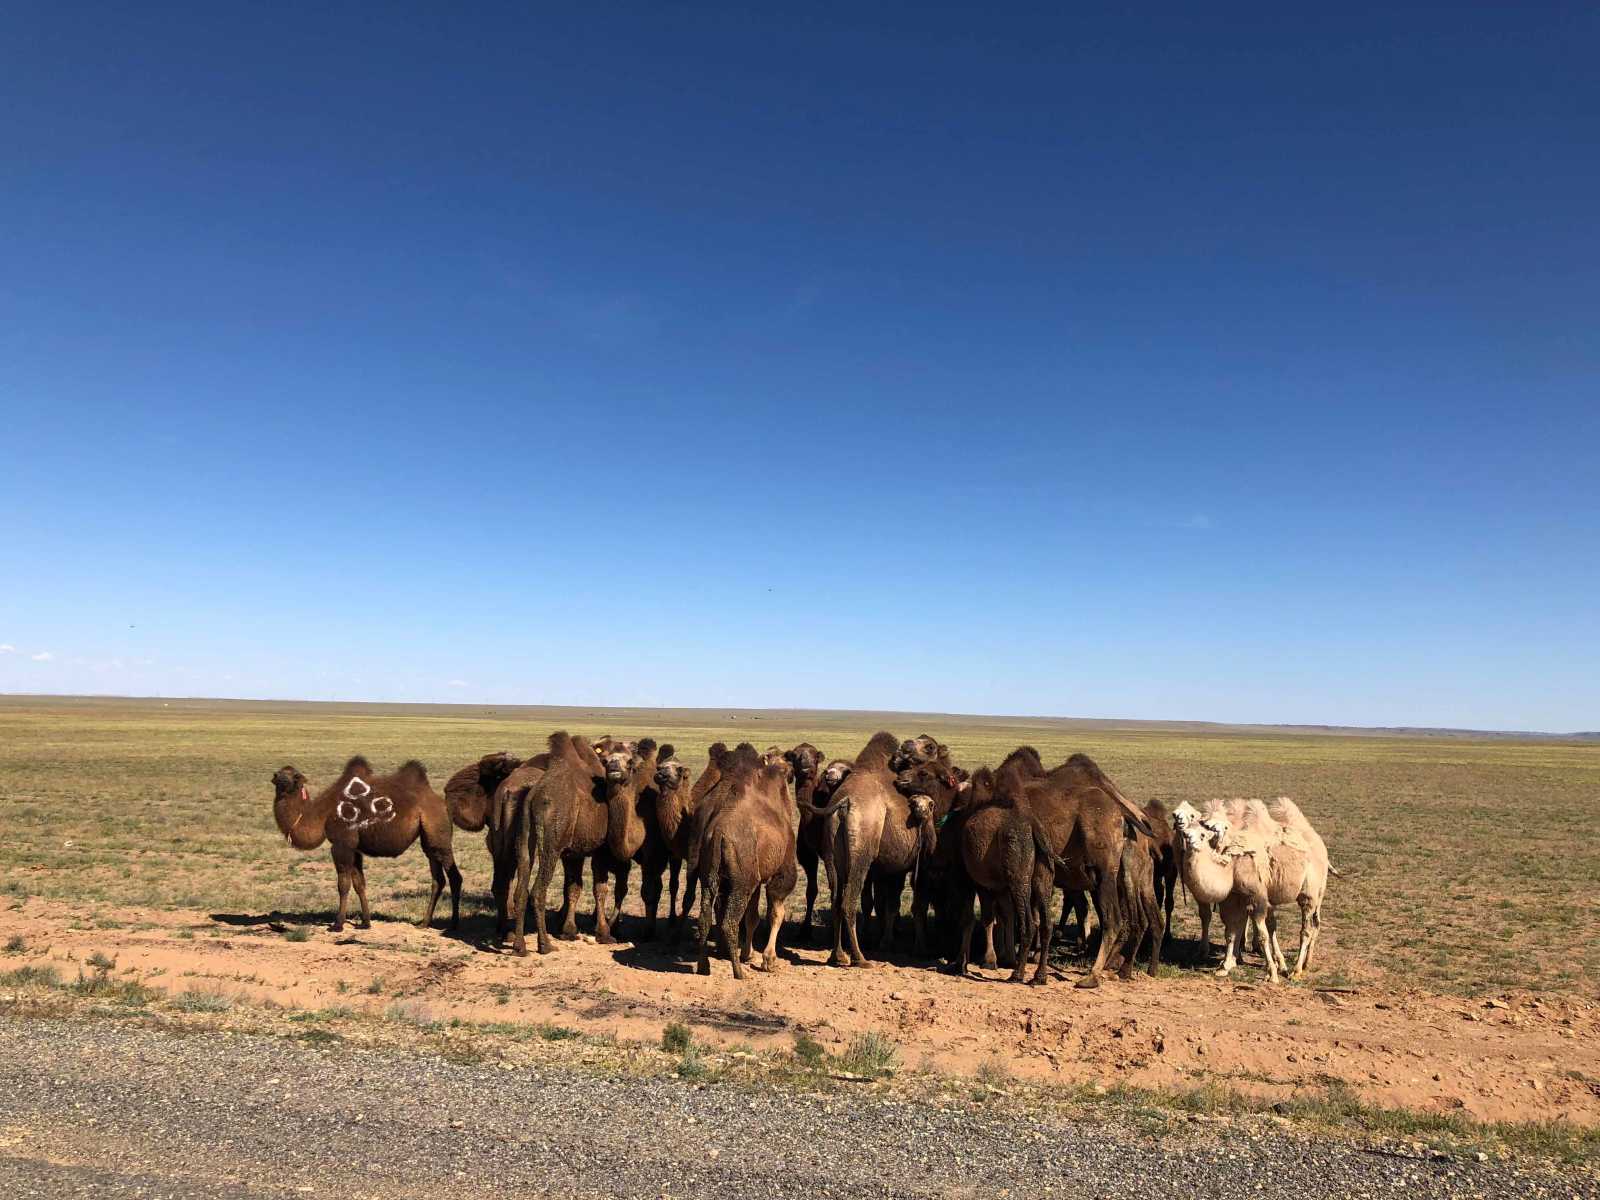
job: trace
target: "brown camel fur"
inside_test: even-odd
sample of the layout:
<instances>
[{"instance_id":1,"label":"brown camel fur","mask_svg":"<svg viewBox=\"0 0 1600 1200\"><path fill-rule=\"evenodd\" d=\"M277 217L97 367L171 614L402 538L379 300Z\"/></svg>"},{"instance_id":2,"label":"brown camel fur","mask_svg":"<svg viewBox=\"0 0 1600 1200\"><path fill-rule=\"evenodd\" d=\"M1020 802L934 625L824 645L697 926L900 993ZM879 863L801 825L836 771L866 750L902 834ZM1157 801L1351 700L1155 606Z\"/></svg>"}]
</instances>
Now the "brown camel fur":
<instances>
[{"instance_id":1,"label":"brown camel fur","mask_svg":"<svg viewBox=\"0 0 1600 1200\"><path fill-rule=\"evenodd\" d=\"M692 800L694 789L688 768L671 754L659 757L654 782L656 796L655 824L665 845L670 873L667 887L669 927L680 933L694 899L694 872L691 865L680 909L678 901L679 878L688 854L694 826Z\"/></svg>"},{"instance_id":2,"label":"brown camel fur","mask_svg":"<svg viewBox=\"0 0 1600 1200\"><path fill-rule=\"evenodd\" d=\"M703 802L704 819L698 859L702 891L699 915L699 974L710 974L709 941L714 917L720 946L730 960L735 979L743 979L742 960L748 960L759 891L765 887L769 928L762 969L775 972L782 964L776 949L787 898L797 882L796 840L788 782L790 768L782 759L766 760L748 743L743 743L717 763L719 778Z\"/></svg>"},{"instance_id":3,"label":"brown camel fur","mask_svg":"<svg viewBox=\"0 0 1600 1200\"><path fill-rule=\"evenodd\" d=\"M1032 747L1021 747L1006 759L997 773L996 798L1030 811L1037 819L1058 862L1056 885L1090 894L1102 932L1100 946L1088 976L1078 982L1079 987L1098 987L1111 956L1118 953L1123 977L1131 975L1135 954L1148 930L1156 933L1148 973L1157 973L1163 931L1154 893L1153 849L1147 817L1133 806L1088 757L1077 753L1055 769L1046 772Z\"/></svg>"},{"instance_id":4,"label":"brown camel fur","mask_svg":"<svg viewBox=\"0 0 1600 1200\"><path fill-rule=\"evenodd\" d=\"M444 794L453 823L465 832L484 831L488 822L493 795L503 780L522 764L523 760L504 750L487 755L455 772L445 784Z\"/></svg>"},{"instance_id":5,"label":"brown camel fur","mask_svg":"<svg viewBox=\"0 0 1600 1200\"><path fill-rule=\"evenodd\" d=\"M351 757L335 782L312 797L304 774L287 764L273 774L275 823L290 845L306 852L328 841L336 870L339 902L332 930L343 930L351 886L355 888L361 911L360 928L371 928L364 873L365 856L396 858L420 838L432 878L432 890L422 926L429 927L447 878L452 896L451 930L459 926L461 875L452 853L452 823L445 799L431 788L424 765L412 759L391 775L377 777L365 757Z\"/></svg>"},{"instance_id":6,"label":"brown camel fur","mask_svg":"<svg viewBox=\"0 0 1600 1200\"><path fill-rule=\"evenodd\" d=\"M945 814L931 802L915 803L898 791L893 766L901 745L890 733L880 732L872 737L853 763L852 769L834 794L834 804L844 803L843 809L828 818L833 832L833 857L839 890L834 896L834 948L829 961L834 965L866 966L855 922L870 875L880 879L874 899L878 917L878 937L892 930L905 880L924 851L931 853L935 846L934 826Z\"/></svg>"},{"instance_id":7,"label":"brown camel fur","mask_svg":"<svg viewBox=\"0 0 1600 1200\"><path fill-rule=\"evenodd\" d=\"M646 909L646 920L639 940L651 940L655 937L663 876L670 858L669 846L658 819L659 796L655 779L659 762L672 758L675 752L671 744L660 746L648 736L636 742L612 743L599 755L606 770L604 796L608 809L607 847L616 869L617 882L615 899L618 923L626 895L630 866L634 862L641 864L641 893Z\"/></svg>"},{"instance_id":8,"label":"brown camel fur","mask_svg":"<svg viewBox=\"0 0 1600 1200\"><path fill-rule=\"evenodd\" d=\"M827 771L833 772L829 782L824 781L824 760L821 750L807 742L803 742L783 754L793 770L795 802L800 815L797 837L797 855L799 864L806 874L806 909L801 925L801 937L809 943L814 936L813 915L819 889L818 878L819 866L826 871L831 895L835 892L837 885L827 833L827 821L810 810L826 805L849 768L848 764L843 764L843 771L832 771L837 764L828 764Z\"/></svg>"},{"instance_id":9,"label":"brown camel fur","mask_svg":"<svg viewBox=\"0 0 1600 1200\"><path fill-rule=\"evenodd\" d=\"M547 891L558 861L564 871L564 894L559 937L576 938L575 912L581 889L582 864L586 858L591 860L596 913L596 941L606 944L614 940L609 930L610 872L614 863L607 847L610 820L601 788L607 771L588 741L561 731L550 735L548 767L515 807L514 828L506 831L515 840L516 878L511 904L514 953L526 954L524 925L530 890L531 863L536 856L539 870L532 885L538 952L545 955L554 949L547 927Z\"/></svg>"}]
</instances>

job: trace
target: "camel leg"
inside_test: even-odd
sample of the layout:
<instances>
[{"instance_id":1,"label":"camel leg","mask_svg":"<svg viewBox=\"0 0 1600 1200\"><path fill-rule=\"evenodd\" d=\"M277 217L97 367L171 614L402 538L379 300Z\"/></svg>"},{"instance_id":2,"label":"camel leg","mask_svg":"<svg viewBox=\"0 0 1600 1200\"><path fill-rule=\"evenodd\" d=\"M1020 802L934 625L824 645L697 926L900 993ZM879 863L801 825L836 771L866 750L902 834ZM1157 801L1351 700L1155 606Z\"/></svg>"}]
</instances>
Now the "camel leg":
<instances>
[{"instance_id":1,"label":"camel leg","mask_svg":"<svg viewBox=\"0 0 1600 1200\"><path fill-rule=\"evenodd\" d=\"M875 943L881 950L888 951L893 949L906 879L905 873L881 878L876 891L877 915L877 929Z\"/></svg>"},{"instance_id":2,"label":"camel leg","mask_svg":"<svg viewBox=\"0 0 1600 1200\"><path fill-rule=\"evenodd\" d=\"M729 959L735 980L742 980L744 976L741 960L745 915L751 902L753 890L734 883L725 910L721 915L717 928L720 947ZM737 939L739 946L735 945Z\"/></svg>"},{"instance_id":3,"label":"camel leg","mask_svg":"<svg viewBox=\"0 0 1600 1200\"><path fill-rule=\"evenodd\" d=\"M564 877L564 887L563 906L560 913L560 929L556 936L564 940L575 940L577 935L576 920L576 913L581 897L582 858L564 856L562 862Z\"/></svg>"},{"instance_id":4,"label":"camel leg","mask_svg":"<svg viewBox=\"0 0 1600 1200\"><path fill-rule=\"evenodd\" d=\"M739 962L748 964L752 959L754 935L759 918L760 890L758 887L752 894L739 923Z\"/></svg>"},{"instance_id":5,"label":"camel leg","mask_svg":"<svg viewBox=\"0 0 1600 1200\"><path fill-rule=\"evenodd\" d=\"M1268 968L1270 981L1276 983L1279 979L1279 971L1277 959L1273 952L1275 944L1274 935L1267 929L1267 919L1261 907L1256 907L1250 914L1251 926L1259 942L1266 950L1265 957Z\"/></svg>"},{"instance_id":6,"label":"camel leg","mask_svg":"<svg viewBox=\"0 0 1600 1200\"><path fill-rule=\"evenodd\" d=\"M1010 978L1012 982L1026 982L1027 956L1031 948L1034 931L1031 889L1032 875L1031 852L1028 856L1029 867L1027 871L1013 871L1009 891L1009 904L1013 911L1017 926L1015 964Z\"/></svg>"},{"instance_id":7,"label":"camel leg","mask_svg":"<svg viewBox=\"0 0 1600 1200\"><path fill-rule=\"evenodd\" d=\"M849 823L844 823L839 829L833 858L836 877L842 881L841 889L832 893L832 902L834 911L835 945L829 961L832 965L865 967L867 960L861 950L857 920L870 862L875 855L876 847L864 843L856 844Z\"/></svg>"},{"instance_id":8,"label":"camel leg","mask_svg":"<svg viewBox=\"0 0 1600 1200\"><path fill-rule=\"evenodd\" d=\"M1319 931L1320 919L1319 907L1307 900L1301 902L1301 930L1296 962L1292 975L1295 979L1302 978L1310 964L1312 951Z\"/></svg>"},{"instance_id":9,"label":"camel leg","mask_svg":"<svg viewBox=\"0 0 1600 1200\"><path fill-rule=\"evenodd\" d=\"M679 915L678 897L681 867L681 861L675 857L669 859L669 867L668 888L667 892L669 905L668 924L670 928L676 929Z\"/></svg>"},{"instance_id":10,"label":"camel leg","mask_svg":"<svg viewBox=\"0 0 1600 1200\"><path fill-rule=\"evenodd\" d=\"M511 890L512 948L516 955L524 957L527 953L525 938L525 923L529 897L529 878L531 870L531 859L529 818L525 812L519 820L516 833L514 885ZM553 871L553 864L547 851L541 846L538 877L534 890L537 949L542 955L550 951L545 919L545 904L550 875Z\"/></svg>"},{"instance_id":11,"label":"camel leg","mask_svg":"<svg viewBox=\"0 0 1600 1200\"><path fill-rule=\"evenodd\" d=\"M659 906L662 892L662 874L666 864L661 861L647 861L641 865L641 897L646 911L644 927L637 940L650 941L655 938Z\"/></svg>"},{"instance_id":12,"label":"camel leg","mask_svg":"<svg viewBox=\"0 0 1600 1200\"><path fill-rule=\"evenodd\" d=\"M1147 972L1152 978L1157 975L1163 950L1170 935L1169 928L1158 904L1154 911L1160 927L1150 930L1151 948Z\"/></svg>"},{"instance_id":13,"label":"camel leg","mask_svg":"<svg viewBox=\"0 0 1600 1200\"><path fill-rule=\"evenodd\" d=\"M711 975L709 944L715 907L715 894L717 882L713 876L702 890L697 924L698 934L698 960L696 970L699 975ZM693 874L690 878L691 887L693 882Z\"/></svg>"},{"instance_id":14,"label":"camel leg","mask_svg":"<svg viewBox=\"0 0 1600 1200\"><path fill-rule=\"evenodd\" d=\"M773 885L770 881L766 888L767 902L768 938L762 957L762 969L770 973L780 971L785 965L778 953L778 938L787 910L787 892L777 895Z\"/></svg>"},{"instance_id":15,"label":"camel leg","mask_svg":"<svg viewBox=\"0 0 1600 1200\"><path fill-rule=\"evenodd\" d=\"M1199 943L1198 962L1203 965L1210 958L1210 947L1209 934L1212 918L1212 906L1197 899L1196 903L1201 925L1201 933Z\"/></svg>"},{"instance_id":16,"label":"camel leg","mask_svg":"<svg viewBox=\"0 0 1600 1200\"><path fill-rule=\"evenodd\" d=\"M797 845L797 858L799 866L804 870L807 879L805 915L801 924L801 939L809 944L813 937L813 913L819 889L818 883L819 857L816 850L807 845L803 839Z\"/></svg>"},{"instance_id":17,"label":"camel leg","mask_svg":"<svg viewBox=\"0 0 1600 1200\"><path fill-rule=\"evenodd\" d=\"M361 914L361 919L357 928L364 929L371 929L370 907L368 902L364 869L364 856L359 853L355 854L352 870L352 880Z\"/></svg>"},{"instance_id":18,"label":"camel leg","mask_svg":"<svg viewBox=\"0 0 1600 1200\"><path fill-rule=\"evenodd\" d=\"M623 905L625 901L631 877L632 860L626 860L619 863L614 863L611 869L615 882L613 886L613 906L610 911L610 922L613 930L621 925Z\"/></svg>"},{"instance_id":19,"label":"camel leg","mask_svg":"<svg viewBox=\"0 0 1600 1200\"><path fill-rule=\"evenodd\" d=\"M1088 975L1076 982L1077 988L1093 988L1099 986L1109 958L1119 945L1120 921L1116 919L1117 909L1116 883L1109 870L1097 881L1092 894L1093 903L1100 931L1100 944Z\"/></svg>"},{"instance_id":20,"label":"camel leg","mask_svg":"<svg viewBox=\"0 0 1600 1200\"><path fill-rule=\"evenodd\" d=\"M983 925L985 950L980 964L985 968L997 968L999 963L996 944L996 923L988 905L980 899L979 903L981 910L980 918Z\"/></svg>"},{"instance_id":21,"label":"camel leg","mask_svg":"<svg viewBox=\"0 0 1600 1200\"><path fill-rule=\"evenodd\" d=\"M1216 973L1218 977L1225 978L1229 975L1238 959L1243 956L1246 918L1243 907L1235 902L1225 902L1221 913L1224 929L1224 944L1225 954L1223 963Z\"/></svg>"},{"instance_id":22,"label":"camel leg","mask_svg":"<svg viewBox=\"0 0 1600 1200\"><path fill-rule=\"evenodd\" d=\"M963 881L957 885L958 901L961 916L960 941L957 960L953 968L954 973L962 977L967 976L970 963L972 940L976 929L977 919L974 908L975 894L969 882Z\"/></svg>"},{"instance_id":23,"label":"camel leg","mask_svg":"<svg viewBox=\"0 0 1600 1200\"><path fill-rule=\"evenodd\" d=\"M511 880L504 871L498 855L493 860L493 876L491 888L496 910L495 940L497 944L503 941L510 927L509 916L509 896Z\"/></svg>"},{"instance_id":24,"label":"camel leg","mask_svg":"<svg viewBox=\"0 0 1600 1200\"><path fill-rule=\"evenodd\" d=\"M338 897L338 905L332 931L339 932L343 930L347 911L349 893L352 883L354 852L333 848L331 852L332 860L336 870Z\"/></svg>"},{"instance_id":25,"label":"camel leg","mask_svg":"<svg viewBox=\"0 0 1600 1200\"><path fill-rule=\"evenodd\" d=\"M1163 927L1164 949L1170 949L1172 938L1172 918L1177 888L1177 878L1175 873L1165 877L1164 894L1164 923Z\"/></svg>"},{"instance_id":26,"label":"camel leg","mask_svg":"<svg viewBox=\"0 0 1600 1200\"><path fill-rule=\"evenodd\" d=\"M1271 951L1276 960L1277 968L1281 973L1287 974L1290 969L1278 935L1278 926L1276 909L1269 909L1267 916L1267 925Z\"/></svg>"},{"instance_id":27,"label":"camel leg","mask_svg":"<svg viewBox=\"0 0 1600 1200\"><path fill-rule=\"evenodd\" d=\"M436 855L425 847L431 879L431 887L430 896L424 916L419 924L422 929L430 928L438 901L446 884L446 877L444 864Z\"/></svg>"},{"instance_id":28,"label":"camel leg","mask_svg":"<svg viewBox=\"0 0 1600 1200\"><path fill-rule=\"evenodd\" d=\"M1035 908L1035 918L1038 925L1038 939L1039 955L1037 968L1031 983L1036 986L1047 985L1049 953L1055 924L1052 904L1054 888L1053 872L1047 872L1037 868L1031 900Z\"/></svg>"},{"instance_id":29,"label":"camel leg","mask_svg":"<svg viewBox=\"0 0 1600 1200\"><path fill-rule=\"evenodd\" d=\"M591 868L593 875L592 885L595 909L596 930L595 937L598 944L611 944L615 940L611 932L610 908L612 892L608 869L596 859L591 861Z\"/></svg>"}]
</instances>

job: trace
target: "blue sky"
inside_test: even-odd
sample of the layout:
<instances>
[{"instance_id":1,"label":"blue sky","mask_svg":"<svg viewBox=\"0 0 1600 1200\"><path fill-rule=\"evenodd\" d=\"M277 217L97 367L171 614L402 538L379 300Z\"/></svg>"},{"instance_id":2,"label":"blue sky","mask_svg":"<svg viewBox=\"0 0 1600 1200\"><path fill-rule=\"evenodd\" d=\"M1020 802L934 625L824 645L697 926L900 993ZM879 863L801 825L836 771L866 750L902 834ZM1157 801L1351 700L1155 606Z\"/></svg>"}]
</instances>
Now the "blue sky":
<instances>
[{"instance_id":1,"label":"blue sky","mask_svg":"<svg viewBox=\"0 0 1600 1200\"><path fill-rule=\"evenodd\" d=\"M0 16L0 514L0 691L617 704L797 706L1562 730L1600 727L1600 73L1600 15L1591 5L1166 8L795 6L20 5Z\"/></svg>"}]
</instances>

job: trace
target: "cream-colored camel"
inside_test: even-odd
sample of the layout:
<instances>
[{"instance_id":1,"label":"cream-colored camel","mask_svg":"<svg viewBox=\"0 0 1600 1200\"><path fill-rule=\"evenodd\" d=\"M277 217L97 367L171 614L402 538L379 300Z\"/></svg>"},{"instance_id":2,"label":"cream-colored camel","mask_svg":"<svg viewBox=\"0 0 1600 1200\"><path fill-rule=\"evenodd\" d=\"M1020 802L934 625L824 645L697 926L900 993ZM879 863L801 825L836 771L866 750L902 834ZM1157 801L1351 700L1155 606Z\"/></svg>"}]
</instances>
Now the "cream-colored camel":
<instances>
[{"instance_id":1,"label":"cream-colored camel","mask_svg":"<svg viewBox=\"0 0 1600 1200\"><path fill-rule=\"evenodd\" d=\"M1300 945L1292 977L1299 977L1309 965L1320 930L1320 910L1330 869L1325 844L1292 800L1280 798L1269 806L1258 800L1212 801L1203 813L1185 801L1172 814L1179 834L1180 871L1201 909L1203 929L1209 929L1209 907L1220 906L1225 929L1225 960L1217 974L1227 976L1243 952L1246 923L1253 927L1273 981L1290 968L1274 933L1273 907L1294 902L1302 914Z\"/></svg>"}]
</instances>

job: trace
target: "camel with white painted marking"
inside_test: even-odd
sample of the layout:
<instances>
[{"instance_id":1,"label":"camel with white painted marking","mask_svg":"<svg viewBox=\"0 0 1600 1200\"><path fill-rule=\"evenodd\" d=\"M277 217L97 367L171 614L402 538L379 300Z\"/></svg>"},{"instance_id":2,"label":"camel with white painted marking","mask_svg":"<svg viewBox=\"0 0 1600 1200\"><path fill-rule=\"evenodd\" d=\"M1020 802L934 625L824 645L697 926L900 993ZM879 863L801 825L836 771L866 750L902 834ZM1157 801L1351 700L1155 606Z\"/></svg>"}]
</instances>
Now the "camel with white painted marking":
<instances>
[{"instance_id":1,"label":"camel with white painted marking","mask_svg":"<svg viewBox=\"0 0 1600 1200\"><path fill-rule=\"evenodd\" d=\"M459 926L462 877L452 854L452 819L444 798L431 788L424 765L412 759L391 775L377 776L364 756L350 758L335 782L312 796L305 775L290 764L273 773L275 823L290 846L306 852L328 841L337 875L338 909L332 928L335 932L343 930L350 891L354 886L361 912L360 928L370 928L371 918L364 871L365 857L396 858L420 838L429 866L433 884L422 927L430 926L446 880L451 888L452 908L450 930Z\"/></svg>"}]
</instances>

